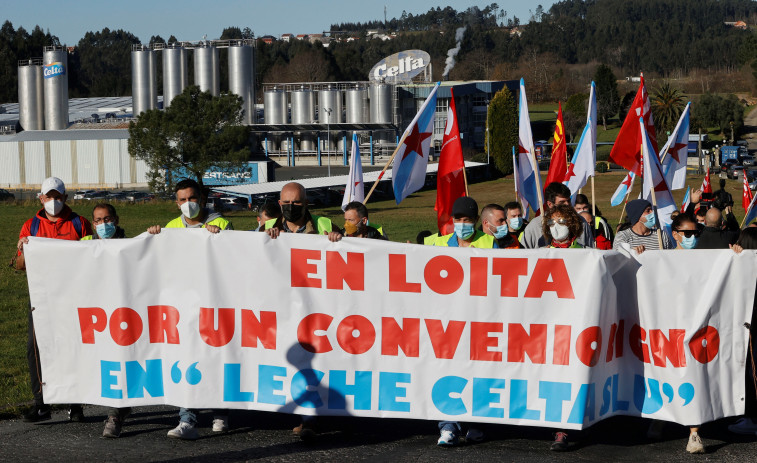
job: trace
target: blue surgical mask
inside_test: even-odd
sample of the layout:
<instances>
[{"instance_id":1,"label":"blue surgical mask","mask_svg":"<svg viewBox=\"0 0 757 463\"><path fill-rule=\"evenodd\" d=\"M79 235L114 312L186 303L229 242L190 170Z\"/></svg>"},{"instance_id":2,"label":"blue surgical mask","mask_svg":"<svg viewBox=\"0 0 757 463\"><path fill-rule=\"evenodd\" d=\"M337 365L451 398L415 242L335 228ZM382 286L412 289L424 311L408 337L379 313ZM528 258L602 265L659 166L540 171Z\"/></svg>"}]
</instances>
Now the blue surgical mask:
<instances>
[{"instance_id":1,"label":"blue surgical mask","mask_svg":"<svg viewBox=\"0 0 757 463\"><path fill-rule=\"evenodd\" d=\"M648 229L650 229L654 228L656 224L656 220L654 212L650 212L646 217L644 224Z\"/></svg>"},{"instance_id":2,"label":"blue surgical mask","mask_svg":"<svg viewBox=\"0 0 757 463\"><path fill-rule=\"evenodd\" d=\"M507 223L502 225L498 226L497 225L495 233L493 231L493 235L496 239L500 239L507 235L508 231L509 232Z\"/></svg>"},{"instance_id":3,"label":"blue surgical mask","mask_svg":"<svg viewBox=\"0 0 757 463\"><path fill-rule=\"evenodd\" d=\"M523 223L523 218L521 217L517 217L509 219L509 224L510 228L514 230L518 230L522 227Z\"/></svg>"},{"instance_id":4,"label":"blue surgical mask","mask_svg":"<svg viewBox=\"0 0 757 463\"><path fill-rule=\"evenodd\" d=\"M454 227L455 233L461 240L466 240L472 236L475 232L474 228L474 224L470 223L454 223Z\"/></svg>"},{"instance_id":5,"label":"blue surgical mask","mask_svg":"<svg viewBox=\"0 0 757 463\"><path fill-rule=\"evenodd\" d=\"M683 249L693 249L696 247L698 240L696 236L685 237L685 235L680 243L680 244Z\"/></svg>"},{"instance_id":6,"label":"blue surgical mask","mask_svg":"<svg viewBox=\"0 0 757 463\"><path fill-rule=\"evenodd\" d=\"M116 225L113 223L106 223L104 222L96 225L96 231L98 236L102 239L108 239L112 237L115 233L116 229Z\"/></svg>"}]
</instances>

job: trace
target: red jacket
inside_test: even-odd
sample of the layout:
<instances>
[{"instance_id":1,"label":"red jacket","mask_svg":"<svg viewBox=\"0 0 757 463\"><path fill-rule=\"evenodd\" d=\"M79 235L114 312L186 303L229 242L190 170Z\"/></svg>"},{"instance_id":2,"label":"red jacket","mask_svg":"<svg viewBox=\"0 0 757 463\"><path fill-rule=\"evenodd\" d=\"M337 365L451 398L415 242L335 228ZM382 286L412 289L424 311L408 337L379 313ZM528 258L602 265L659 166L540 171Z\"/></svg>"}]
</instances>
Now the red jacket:
<instances>
[{"instance_id":1,"label":"red jacket","mask_svg":"<svg viewBox=\"0 0 757 463\"><path fill-rule=\"evenodd\" d=\"M66 204L57 221L53 222L48 219L43 208L37 212L35 217L27 220L22 227L19 235L19 239L30 236L44 237L49 238L78 241L85 236L92 235L92 230L90 222L86 218L76 215ZM37 230L36 234L32 234L33 222L37 222ZM80 225L78 225L74 222L77 217ZM81 234L77 229L81 229Z\"/></svg>"}]
</instances>

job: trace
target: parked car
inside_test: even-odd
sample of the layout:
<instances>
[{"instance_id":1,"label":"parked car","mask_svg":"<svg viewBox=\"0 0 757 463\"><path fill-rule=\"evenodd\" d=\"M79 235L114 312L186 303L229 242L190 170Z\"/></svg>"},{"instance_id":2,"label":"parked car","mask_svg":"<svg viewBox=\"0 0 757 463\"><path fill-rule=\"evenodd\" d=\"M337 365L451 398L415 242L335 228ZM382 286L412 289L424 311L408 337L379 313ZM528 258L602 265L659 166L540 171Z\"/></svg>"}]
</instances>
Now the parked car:
<instances>
[{"instance_id":1,"label":"parked car","mask_svg":"<svg viewBox=\"0 0 757 463\"><path fill-rule=\"evenodd\" d=\"M726 174L727 178L735 180L739 178L740 173L743 172L744 168L743 166L736 165L732 165L727 169Z\"/></svg>"},{"instance_id":2,"label":"parked car","mask_svg":"<svg viewBox=\"0 0 757 463\"><path fill-rule=\"evenodd\" d=\"M216 207L222 210L226 211L239 210L243 210L247 209L247 198L228 196L219 198L218 202Z\"/></svg>"},{"instance_id":3,"label":"parked car","mask_svg":"<svg viewBox=\"0 0 757 463\"><path fill-rule=\"evenodd\" d=\"M0 201L8 201L13 200L15 199L15 195L8 191L4 189L0 189Z\"/></svg>"},{"instance_id":4,"label":"parked car","mask_svg":"<svg viewBox=\"0 0 757 463\"><path fill-rule=\"evenodd\" d=\"M107 198L109 193L106 191L94 191L84 195L83 199L91 201L94 200L103 200Z\"/></svg>"},{"instance_id":5,"label":"parked car","mask_svg":"<svg viewBox=\"0 0 757 463\"><path fill-rule=\"evenodd\" d=\"M75 192L73 199L78 200L85 199L85 195L93 193L97 190L80 190Z\"/></svg>"},{"instance_id":6,"label":"parked car","mask_svg":"<svg viewBox=\"0 0 757 463\"><path fill-rule=\"evenodd\" d=\"M741 165L746 167L755 165L755 161L753 157L748 155L744 156L740 156L738 161L742 164Z\"/></svg>"}]
</instances>

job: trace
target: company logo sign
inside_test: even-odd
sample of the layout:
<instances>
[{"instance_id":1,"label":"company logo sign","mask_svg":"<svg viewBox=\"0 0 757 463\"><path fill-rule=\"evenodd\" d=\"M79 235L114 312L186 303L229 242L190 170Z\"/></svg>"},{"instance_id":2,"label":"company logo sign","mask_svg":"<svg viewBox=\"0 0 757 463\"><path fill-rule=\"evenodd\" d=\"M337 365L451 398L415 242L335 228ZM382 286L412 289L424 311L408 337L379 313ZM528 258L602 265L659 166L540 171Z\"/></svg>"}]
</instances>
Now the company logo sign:
<instances>
[{"instance_id":1,"label":"company logo sign","mask_svg":"<svg viewBox=\"0 0 757 463\"><path fill-rule=\"evenodd\" d=\"M61 75L65 75L65 68L62 62L52 62L54 63L47 64L43 66L43 74L45 79L55 77Z\"/></svg>"},{"instance_id":2,"label":"company logo sign","mask_svg":"<svg viewBox=\"0 0 757 463\"><path fill-rule=\"evenodd\" d=\"M427 52L420 50L406 50L385 58L374 66L369 73L369 80L374 81L384 81L388 83L409 82L415 77L423 72L430 63L430 56Z\"/></svg>"}]
</instances>

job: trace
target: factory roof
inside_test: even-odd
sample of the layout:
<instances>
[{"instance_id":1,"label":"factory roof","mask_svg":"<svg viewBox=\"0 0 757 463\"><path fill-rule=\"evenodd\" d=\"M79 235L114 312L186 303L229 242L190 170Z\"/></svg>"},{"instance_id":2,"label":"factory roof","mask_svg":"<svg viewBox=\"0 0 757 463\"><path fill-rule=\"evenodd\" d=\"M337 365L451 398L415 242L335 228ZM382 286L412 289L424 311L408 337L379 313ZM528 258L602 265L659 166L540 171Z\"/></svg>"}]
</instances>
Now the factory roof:
<instances>
[{"instance_id":1,"label":"factory roof","mask_svg":"<svg viewBox=\"0 0 757 463\"><path fill-rule=\"evenodd\" d=\"M61 140L89 140L112 139L128 139L128 129L92 129L80 130L70 129L68 130L52 130L24 131L10 135L0 136L0 142L48 141Z\"/></svg>"}]
</instances>

